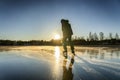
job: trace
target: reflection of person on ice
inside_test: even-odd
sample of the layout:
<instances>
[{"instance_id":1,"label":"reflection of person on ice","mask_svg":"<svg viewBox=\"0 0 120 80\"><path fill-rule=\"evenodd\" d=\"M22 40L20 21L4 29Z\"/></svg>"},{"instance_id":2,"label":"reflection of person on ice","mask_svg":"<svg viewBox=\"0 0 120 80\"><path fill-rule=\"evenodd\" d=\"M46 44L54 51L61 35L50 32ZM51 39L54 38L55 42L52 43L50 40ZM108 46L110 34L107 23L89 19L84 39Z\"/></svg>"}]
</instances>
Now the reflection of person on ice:
<instances>
[{"instance_id":1,"label":"reflection of person on ice","mask_svg":"<svg viewBox=\"0 0 120 80\"><path fill-rule=\"evenodd\" d=\"M71 26L72 25L70 25L68 20L62 19L61 22L62 26L63 38L63 47L64 49L63 53L66 53L65 57L66 55L67 57L67 40L71 48L71 51L75 56L74 47L71 37L72 39L73 32Z\"/></svg>"},{"instance_id":2,"label":"reflection of person on ice","mask_svg":"<svg viewBox=\"0 0 120 80\"><path fill-rule=\"evenodd\" d=\"M70 63L67 69L67 64L68 63L65 58L63 61L63 76L62 80L73 80L74 75L72 71L74 62L74 55L71 59Z\"/></svg>"}]
</instances>

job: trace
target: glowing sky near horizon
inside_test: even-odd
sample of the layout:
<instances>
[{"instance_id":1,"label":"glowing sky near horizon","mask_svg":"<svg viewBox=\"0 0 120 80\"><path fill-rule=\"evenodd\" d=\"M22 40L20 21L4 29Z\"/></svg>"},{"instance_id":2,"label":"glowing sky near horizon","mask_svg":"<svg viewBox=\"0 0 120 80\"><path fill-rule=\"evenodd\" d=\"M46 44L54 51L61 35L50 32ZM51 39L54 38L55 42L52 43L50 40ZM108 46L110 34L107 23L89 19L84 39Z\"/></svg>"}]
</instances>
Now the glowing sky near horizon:
<instances>
[{"instance_id":1,"label":"glowing sky near horizon","mask_svg":"<svg viewBox=\"0 0 120 80\"><path fill-rule=\"evenodd\" d=\"M22 40L45 40L49 40L53 38L54 34L58 34L62 35L61 29L61 25L60 20L63 18L67 19L70 21L74 34L74 36L88 36L88 34L90 31L94 33L94 32L98 33L100 32L104 32L106 35L111 32L115 34L117 32L119 35L120 33L120 0L0 0L0 39Z\"/></svg>"}]
</instances>

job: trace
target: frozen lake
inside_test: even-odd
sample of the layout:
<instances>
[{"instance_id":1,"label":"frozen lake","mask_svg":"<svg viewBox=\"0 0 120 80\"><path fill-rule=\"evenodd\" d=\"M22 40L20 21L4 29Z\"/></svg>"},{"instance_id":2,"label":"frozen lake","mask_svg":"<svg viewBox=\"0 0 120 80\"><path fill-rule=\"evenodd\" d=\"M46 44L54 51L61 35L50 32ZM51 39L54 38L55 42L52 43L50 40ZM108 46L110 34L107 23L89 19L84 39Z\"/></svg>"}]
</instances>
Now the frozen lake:
<instances>
[{"instance_id":1,"label":"frozen lake","mask_svg":"<svg viewBox=\"0 0 120 80\"><path fill-rule=\"evenodd\" d=\"M10 47L5 46L7 47L0 47L0 80L120 80L120 48L113 48L95 47L75 47L75 52L76 56L73 56L69 49L68 53L68 57L66 60L63 56L62 50L63 52L63 50L61 46L33 46L15 47L8 46Z\"/></svg>"}]
</instances>

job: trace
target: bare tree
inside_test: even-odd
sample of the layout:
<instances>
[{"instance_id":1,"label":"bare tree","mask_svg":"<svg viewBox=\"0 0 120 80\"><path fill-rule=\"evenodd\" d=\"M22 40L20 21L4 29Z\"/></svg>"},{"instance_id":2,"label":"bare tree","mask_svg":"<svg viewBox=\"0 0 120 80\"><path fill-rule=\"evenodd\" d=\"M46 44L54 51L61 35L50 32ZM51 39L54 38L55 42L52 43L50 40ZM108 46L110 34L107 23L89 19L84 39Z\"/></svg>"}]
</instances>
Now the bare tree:
<instances>
[{"instance_id":1,"label":"bare tree","mask_svg":"<svg viewBox=\"0 0 120 80\"><path fill-rule=\"evenodd\" d=\"M117 32L115 35L115 39L118 40L119 38L119 36Z\"/></svg>"},{"instance_id":2,"label":"bare tree","mask_svg":"<svg viewBox=\"0 0 120 80\"><path fill-rule=\"evenodd\" d=\"M98 37L96 33L94 33L93 38L93 39L97 41L98 39Z\"/></svg>"},{"instance_id":3,"label":"bare tree","mask_svg":"<svg viewBox=\"0 0 120 80\"><path fill-rule=\"evenodd\" d=\"M109 33L109 39L113 39L112 33Z\"/></svg>"},{"instance_id":4,"label":"bare tree","mask_svg":"<svg viewBox=\"0 0 120 80\"><path fill-rule=\"evenodd\" d=\"M99 33L100 39L101 40L105 39L104 38L104 33L102 32Z\"/></svg>"},{"instance_id":5,"label":"bare tree","mask_svg":"<svg viewBox=\"0 0 120 80\"><path fill-rule=\"evenodd\" d=\"M91 32L89 34L89 41L93 40L93 36Z\"/></svg>"}]
</instances>

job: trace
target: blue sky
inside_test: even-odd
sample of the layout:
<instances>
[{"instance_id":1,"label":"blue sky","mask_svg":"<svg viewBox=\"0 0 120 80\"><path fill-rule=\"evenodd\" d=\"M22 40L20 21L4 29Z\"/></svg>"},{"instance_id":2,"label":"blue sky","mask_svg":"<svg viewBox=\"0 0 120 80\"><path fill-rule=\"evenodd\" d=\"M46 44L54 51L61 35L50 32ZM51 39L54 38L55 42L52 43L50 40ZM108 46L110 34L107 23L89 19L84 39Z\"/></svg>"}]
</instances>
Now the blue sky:
<instances>
[{"instance_id":1,"label":"blue sky","mask_svg":"<svg viewBox=\"0 0 120 80\"><path fill-rule=\"evenodd\" d=\"M48 40L52 39L55 33L62 35L61 29L61 25L60 20L63 18L67 19L70 21L74 34L74 36L88 36L88 34L90 31L94 33L94 32L99 33L99 32L103 32L107 35L111 32L115 34L116 33L120 34L119 32L120 28L120 1L118 0L1 0L0 3L0 40L2 37L2 39L21 40L30 40L34 39L35 40L39 40L43 39L44 40Z\"/></svg>"}]
</instances>

